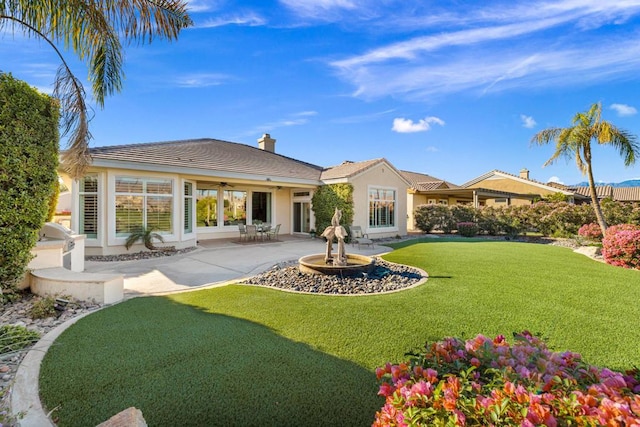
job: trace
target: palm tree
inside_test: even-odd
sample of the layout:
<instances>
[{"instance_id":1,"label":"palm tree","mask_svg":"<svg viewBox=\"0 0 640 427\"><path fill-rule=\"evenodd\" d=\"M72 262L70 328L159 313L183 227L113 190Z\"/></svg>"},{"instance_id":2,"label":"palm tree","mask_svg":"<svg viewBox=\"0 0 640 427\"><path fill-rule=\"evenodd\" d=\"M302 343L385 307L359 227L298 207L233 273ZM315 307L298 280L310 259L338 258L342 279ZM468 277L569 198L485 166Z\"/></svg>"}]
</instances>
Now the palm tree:
<instances>
[{"instance_id":1,"label":"palm tree","mask_svg":"<svg viewBox=\"0 0 640 427\"><path fill-rule=\"evenodd\" d=\"M57 45L61 44L72 49L80 59L88 64L92 93L98 105L103 108L105 97L121 90L123 74L123 50L121 41L143 43L151 42L154 38L176 39L182 29L193 24L186 11L187 5L186 0L0 0L0 30L20 31L29 36L41 39L51 46L61 61L54 84L54 97L59 100L62 114L61 126L64 134L69 135L69 145L63 155L63 165L73 179L83 176L91 160L89 154L89 143L91 136L89 129L89 117L84 88L78 78L74 76Z\"/></svg>"},{"instance_id":2,"label":"palm tree","mask_svg":"<svg viewBox=\"0 0 640 427\"><path fill-rule=\"evenodd\" d=\"M148 250L154 251L158 249L153 243L154 238L155 239L164 244L163 236L155 232L154 232L152 228L147 228L143 226L139 226L132 230L125 243L126 250L129 250L134 244L140 240Z\"/></svg>"},{"instance_id":3,"label":"palm tree","mask_svg":"<svg viewBox=\"0 0 640 427\"><path fill-rule=\"evenodd\" d=\"M577 113L572 122L573 126L565 128L551 128L540 131L532 137L531 144L542 145L554 141L556 145L555 151L551 158L543 165L546 166L553 163L560 157L570 158L574 156L578 167L582 174L587 175L593 207L599 225L604 235L607 225L597 196L592 167L592 157L591 144L592 140L601 145L611 145L623 156L625 167L633 164L639 152L637 137L617 127L601 118L602 108L601 103L594 103L586 113Z\"/></svg>"}]
</instances>

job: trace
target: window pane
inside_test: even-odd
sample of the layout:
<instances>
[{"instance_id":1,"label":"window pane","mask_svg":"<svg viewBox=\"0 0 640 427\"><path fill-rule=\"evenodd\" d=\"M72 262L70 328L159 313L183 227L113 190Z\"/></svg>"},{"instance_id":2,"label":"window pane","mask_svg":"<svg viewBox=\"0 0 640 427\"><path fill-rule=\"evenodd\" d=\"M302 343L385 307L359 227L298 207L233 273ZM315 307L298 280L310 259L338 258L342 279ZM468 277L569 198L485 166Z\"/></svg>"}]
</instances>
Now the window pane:
<instances>
[{"instance_id":1,"label":"window pane","mask_svg":"<svg viewBox=\"0 0 640 427\"><path fill-rule=\"evenodd\" d=\"M396 194L395 190L383 189L371 189L369 192L369 226L373 228L380 227L391 227L395 226L395 198Z\"/></svg>"},{"instance_id":2,"label":"window pane","mask_svg":"<svg viewBox=\"0 0 640 427\"><path fill-rule=\"evenodd\" d=\"M171 233L172 227L172 213L171 209L172 199L168 197L152 196L147 196L147 227L159 233Z\"/></svg>"},{"instance_id":3,"label":"window pane","mask_svg":"<svg viewBox=\"0 0 640 427\"><path fill-rule=\"evenodd\" d=\"M80 214L79 218L80 222L79 227L79 234L85 234L89 238L97 238L98 228L98 198L97 194L84 194L79 196L80 204Z\"/></svg>"},{"instance_id":4,"label":"window pane","mask_svg":"<svg viewBox=\"0 0 640 427\"><path fill-rule=\"evenodd\" d=\"M144 198L141 196L116 196L116 236L121 237L126 236L132 232L136 228L143 226L143 206Z\"/></svg>"},{"instance_id":5,"label":"window pane","mask_svg":"<svg viewBox=\"0 0 640 427\"><path fill-rule=\"evenodd\" d=\"M96 176L87 176L82 179L79 184L80 184L80 192L86 192L97 193L98 191L98 181Z\"/></svg>"},{"instance_id":6,"label":"window pane","mask_svg":"<svg viewBox=\"0 0 640 427\"><path fill-rule=\"evenodd\" d=\"M143 183L142 179L137 178L125 177L116 177L115 188L116 193L137 193L139 194L143 192Z\"/></svg>"},{"instance_id":7,"label":"window pane","mask_svg":"<svg viewBox=\"0 0 640 427\"><path fill-rule=\"evenodd\" d=\"M212 227L217 225L217 208L218 190L197 189L196 224L199 227Z\"/></svg>"},{"instance_id":8,"label":"window pane","mask_svg":"<svg viewBox=\"0 0 640 427\"><path fill-rule=\"evenodd\" d=\"M187 234L193 232L193 217L192 213L193 201L193 183L184 183L184 230Z\"/></svg>"},{"instance_id":9,"label":"window pane","mask_svg":"<svg viewBox=\"0 0 640 427\"><path fill-rule=\"evenodd\" d=\"M79 183L80 190L79 193L79 234L85 234L89 238L98 238L98 180L97 176L85 176Z\"/></svg>"},{"instance_id":10,"label":"window pane","mask_svg":"<svg viewBox=\"0 0 640 427\"><path fill-rule=\"evenodd\" d=\"M224 225L246 224L246 203L247 197L246 192L240 191L224 190Z\"/></svg>"},{"instance_id":11,"label":"window pane","mask_svg":"<svg viewBox=\"0 0 640 427\"><path fill-rule=\"evenodd\" d=\"M252 221L256 222L256 220L264 222L271 223L271 198L272 194L265 192L252 192Z\"/></svg>"},{"instance_id":12,"label":"window pane","mask_svg":"<svg viewBox=\"0 0 640 427\"><path fill-rule=\"evenodd\" d=\"M172 194L172 181L169 179L148 179L146 183L146 193L151 194Z\"/></svg>"}]
</instances>

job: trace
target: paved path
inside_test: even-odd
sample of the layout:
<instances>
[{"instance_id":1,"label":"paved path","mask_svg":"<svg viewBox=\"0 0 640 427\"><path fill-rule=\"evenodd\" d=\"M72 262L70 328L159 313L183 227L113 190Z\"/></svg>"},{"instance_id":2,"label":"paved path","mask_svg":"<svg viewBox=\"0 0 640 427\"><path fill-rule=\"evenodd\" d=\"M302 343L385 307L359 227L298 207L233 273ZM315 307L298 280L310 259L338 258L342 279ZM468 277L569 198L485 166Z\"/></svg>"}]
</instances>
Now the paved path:
<instances>
[{"instance_id":1,"label":"paved path","mask_svg":"<svg viewBox=\"0 0 640 427\"><path fill-rule=\"evenodd\" d=\"M265 242L242 244L230 240L220 241L201 241L196 250L180 255L142 260L114 262L85 261L85 271L97 273L112 273L124 275L125 298L141 295L161 294L198 288L209 285L223 283L252 276L266 270L279 262L296 260L305 255L324 253L326 249L326 243L321 239L286 237L276 242ZM391 248L377 244L373 247L346 245L346 253L375 255L388 252ZM333 251L337 251L336 244Z\"/></svg>"}]
</instances>

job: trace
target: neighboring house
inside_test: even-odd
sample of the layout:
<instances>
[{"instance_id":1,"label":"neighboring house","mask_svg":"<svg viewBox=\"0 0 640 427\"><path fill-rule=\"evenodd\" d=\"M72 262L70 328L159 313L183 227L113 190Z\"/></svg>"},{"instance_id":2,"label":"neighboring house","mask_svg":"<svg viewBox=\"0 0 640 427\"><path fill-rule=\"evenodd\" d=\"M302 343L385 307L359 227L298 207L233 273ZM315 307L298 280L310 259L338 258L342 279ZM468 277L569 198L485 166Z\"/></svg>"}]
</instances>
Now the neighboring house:
<instances>
[{"instance_id":1,"label":"neighboring house","mask_svg":"<svg viewBox=\"0 0 640 427\"><path fill-rule=\"evenodd\" d=\"M393 237L397 235L407 235L407 191L410 184L393 165L383 158L358 162L346 161L339 165L325 169L322 173L321 179L324 184L350 183L353 187L353 196L354 208L353 225L361 226L364 231L371 238Z\"/></svg>"},{"instance_id":2,"label":"neighboring house","mask_svg":"<svg viewBox=\"0 0 640 427\"><path fill-rule=\"evenodd\" d=\"M316 225L310 203L314 190L323 183L348 182L354 184L354 224L361 225L373 236L406 235L406 183L384 158L364 163L369 166L353 173L346 173L342 165L328 169L274 153L276 140L265 134L258 142L258 147L213 139L204 139L99 147L90 149L92 164L86 176L73 182L62 172L65 184L72 189L72 229L86 236L86 255L105 255L125 252L124 244L132 228L141 224L162 234L166 243L179 248L194 246L198 240L237 237L239 224L248 224L258 221L281 224L280 234L307 233ZM387 213L393 211L393 220L380 216L385 209Z\"/></svg>"},{"instance_id":3,"label":"neighboring house","mask_svg":"<svg viewBox=\"0 0 640 427\"><path fill-rule=\"evenodd\" d=\"M529 178L529 171L526 169L521 169L519 176L497 170L493 170L470 181L462 185L463 188L470 189L481 188L505 192L505 195L501 197L489 198L484 201L486 205L508 206L509 205L527 205L542 197L548 196L558 193L565 195L569 203L580 203L588 200L590 198L574 191L565 186L552 183L543 183Z\"/></svg>"},{"instance_id":4,"label":"neighboring house","mask_svg":"<svg viewBox=\"0 0 640 427\"><path fill-rule=\"evenodd\" d=\"M417 207L424 204L432 204L451 205L462 204L477 207L489 204L494 200L509 199L517 195L507 192L485 188L465 188L452 183L429 175L413 172L405 171L401 171L402 176L411 183L407 198L408 226L408 230L413 231L419 231L415 223L414 212Z\"/></svg>"}]
</instances>

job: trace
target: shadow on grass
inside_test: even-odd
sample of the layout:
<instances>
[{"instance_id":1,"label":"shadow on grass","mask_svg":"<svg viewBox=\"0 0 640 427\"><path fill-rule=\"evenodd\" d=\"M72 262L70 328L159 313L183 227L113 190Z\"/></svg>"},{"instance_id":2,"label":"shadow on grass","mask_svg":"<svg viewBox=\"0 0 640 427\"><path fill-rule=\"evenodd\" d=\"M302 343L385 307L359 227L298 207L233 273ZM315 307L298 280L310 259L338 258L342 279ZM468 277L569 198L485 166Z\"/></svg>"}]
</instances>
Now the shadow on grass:
<instances>
[{"instance_id":1,"label":"shadow on grass","mask_svg":"<svg viewBox=\"0 0 640 427\"><path fill-rule=\"evenodd\" d=\"M43 403L47 410L58 407L53 416L58 419L60 426L94 426L130 406L140 408L149 425L211 426L222 425L261 426L370 425L383 400L378 395L375 374L354 363L320 352L307 345L284 338L265 326L220 314L214 314L161 297L134 299L103 310L80 320L61 335L44 359L41 371L40 388Z\"/></svg>"}]
</instances>

